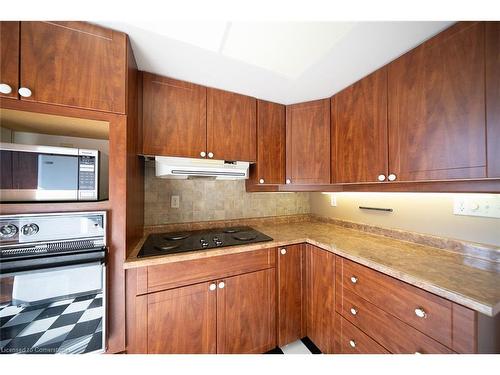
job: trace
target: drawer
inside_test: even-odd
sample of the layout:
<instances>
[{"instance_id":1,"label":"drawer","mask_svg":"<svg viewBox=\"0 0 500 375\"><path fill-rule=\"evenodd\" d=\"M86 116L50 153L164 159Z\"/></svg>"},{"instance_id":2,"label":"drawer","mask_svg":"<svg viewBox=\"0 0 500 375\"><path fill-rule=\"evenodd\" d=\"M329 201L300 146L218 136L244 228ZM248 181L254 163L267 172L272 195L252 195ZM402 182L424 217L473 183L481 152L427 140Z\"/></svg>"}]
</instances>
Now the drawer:
<instances>
[{"instance_id":1,"label":"drawer","mask_svg":"<svg viewBox=\"0 0 500 375\"><path fill-rule=\"evenodd\" d=\"M443 345L381 309L348 290L344 290L342 298L340 302L341 315L381 345L392 353L404 353L408 354L415 353L453 353L452 350Z\"/></svg>"},{"instance_id":2,"label":"drawer","mask_svg":"<svg viewBox=\"0 0 500 375\"><path fill-rule=\"evenodd\" d=\"M147 267L146 288L145 292L152 292L216 279L260 270L275 267L275 249L273 248L218 256L193 260L183 261Z\"/></svg>"},{"instance_id":3,"label":"drawer","mask_svg":"<svg viewBox=\"0 0 500 375\"><path fill-rule=\"evenodd\" d=\"M385 354L389 353L387 350L340 315L336 313L336 330L337 338L335 352L339 354Z\"/></svg>"},{"instance_id":4,"label":"drawer","mask_svg":"<svg viewBox=\"0 0 500 375\"><path fill-rule=\"evenodd\" d=\"M345 259L339 258L341 264L337 266L337 272L342 273L336 277L343 286L337 290L341 293L345 290L352 292L398 318L406 323L449 347L452 347L452 302L386 275Z\"/></svg>"}]
</instances>

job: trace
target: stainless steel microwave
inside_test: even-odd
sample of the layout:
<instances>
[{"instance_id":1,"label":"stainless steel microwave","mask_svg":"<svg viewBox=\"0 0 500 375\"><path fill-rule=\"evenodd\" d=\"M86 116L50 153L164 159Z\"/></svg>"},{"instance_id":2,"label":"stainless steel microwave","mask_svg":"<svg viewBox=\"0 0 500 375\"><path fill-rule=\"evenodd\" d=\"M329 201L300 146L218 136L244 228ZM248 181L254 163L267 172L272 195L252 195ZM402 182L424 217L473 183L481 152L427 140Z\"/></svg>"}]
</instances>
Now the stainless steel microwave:
<instances>
[{"instance_id":1,"label":"stainless steel microwave","mask_svg":"<svg viewBox=\"0 0 500 375\"><path fill-rule=\"evenodd\" d=\"M0 162L1 166L0 201L5 202L52 201L93 201L107 198L107 187L99 184L106 179L100 178L100 152L96 150L33 145L27 145L8 143L0 143Z\"/></svg>"}]
</instances>

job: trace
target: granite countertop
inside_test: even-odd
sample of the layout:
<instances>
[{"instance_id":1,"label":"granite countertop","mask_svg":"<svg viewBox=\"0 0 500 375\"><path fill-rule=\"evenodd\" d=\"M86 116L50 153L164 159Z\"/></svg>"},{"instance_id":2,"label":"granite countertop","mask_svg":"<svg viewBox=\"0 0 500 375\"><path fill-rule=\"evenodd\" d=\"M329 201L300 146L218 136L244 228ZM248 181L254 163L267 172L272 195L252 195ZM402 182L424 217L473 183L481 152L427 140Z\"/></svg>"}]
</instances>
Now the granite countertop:
<instances>
[{"instance_id":1,"label":"granite countertop","mask_svg":"<svg viewBox=\"0 0 500 375\"><path fill-rule=\"evenodd\" d=\"M500 250L496 250L489 258L452 251L369 233L329 223L316 221L299 222L279 224L251 225L256 229L272 237L274 241L247 245L145 258L137 258L137 254L145 238L140 241L123 266L127 269L242 252L284 245L306 242L394 277L489 316L495 316L500 310Z\"/></svg>"}]
</instances>

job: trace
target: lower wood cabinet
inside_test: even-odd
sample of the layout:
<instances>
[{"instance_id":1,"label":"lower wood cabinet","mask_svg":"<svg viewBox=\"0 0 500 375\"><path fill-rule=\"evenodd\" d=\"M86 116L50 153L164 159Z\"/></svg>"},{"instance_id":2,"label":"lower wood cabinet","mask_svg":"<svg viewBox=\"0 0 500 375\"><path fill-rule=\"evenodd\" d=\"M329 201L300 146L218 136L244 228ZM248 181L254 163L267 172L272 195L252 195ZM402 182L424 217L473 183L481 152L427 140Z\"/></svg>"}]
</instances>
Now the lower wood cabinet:
<instances>
[{"instance_id":1,"label":"lower wood cabinet","mask_svg":"<svg viewBox=\"0 0 500 375\"><path fill-rule=\"evenodd\" d=\"M388 354L389 352L383 347L347 320L343 318L340 314L336 314L335 321L335 353L340 354Z\"/></svg>"}]
</instances>

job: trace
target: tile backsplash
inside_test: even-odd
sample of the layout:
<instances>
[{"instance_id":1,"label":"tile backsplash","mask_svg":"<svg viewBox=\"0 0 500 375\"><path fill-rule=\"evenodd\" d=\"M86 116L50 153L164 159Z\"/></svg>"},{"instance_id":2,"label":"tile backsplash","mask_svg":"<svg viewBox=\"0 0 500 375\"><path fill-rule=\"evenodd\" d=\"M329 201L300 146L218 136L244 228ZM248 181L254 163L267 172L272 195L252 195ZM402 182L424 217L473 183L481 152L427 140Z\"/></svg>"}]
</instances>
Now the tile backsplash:
<instances>
[{"instance_id":1,"label":"tile backsplash","mask_svg":"<svg viewBox=\"0 0 500 375\"><path fill-rule=\"evenodd\" d=\"M301 214L310 213L310 206L309 193L246 193L244 180L230 181L218 181L207 179L179 180L171 180L155 178L154 162L146 162L145 171L145 225L155 225L198 221L219 220ZM171 195L178 195L180 200L179 208L170 208Z\"/></svg>"}]
</instances>

